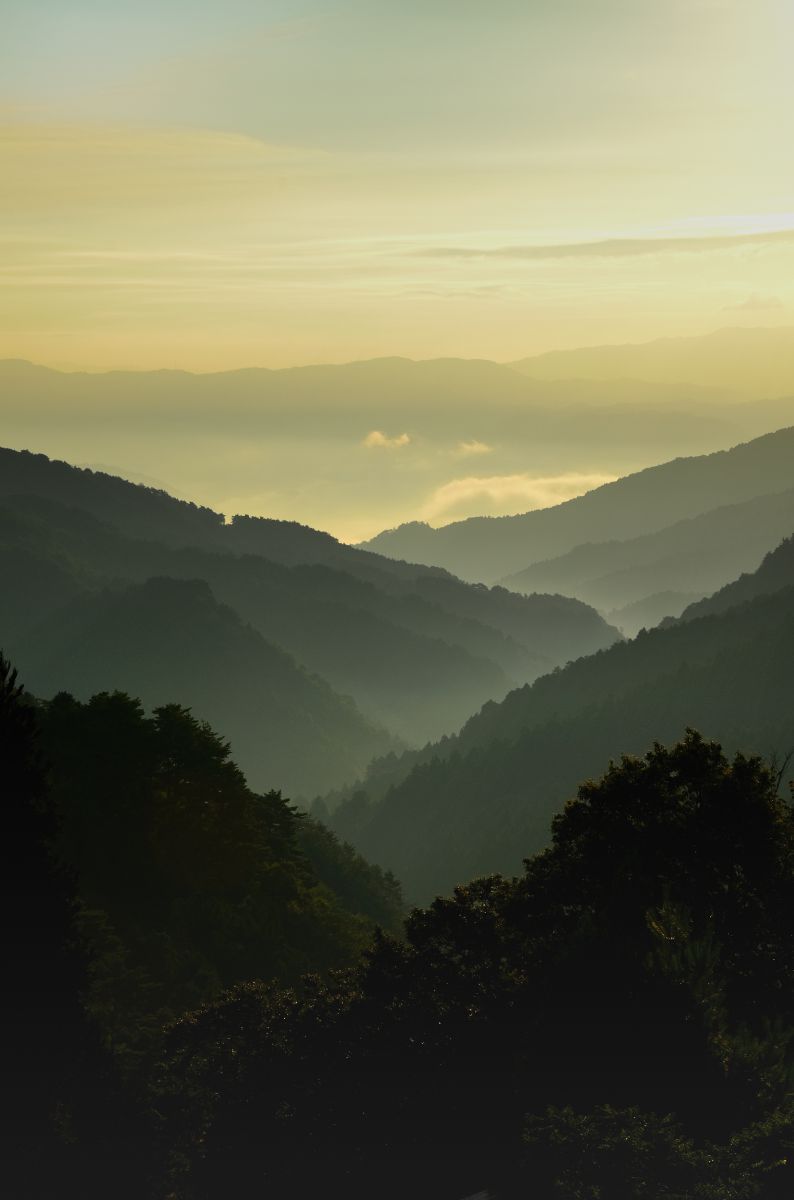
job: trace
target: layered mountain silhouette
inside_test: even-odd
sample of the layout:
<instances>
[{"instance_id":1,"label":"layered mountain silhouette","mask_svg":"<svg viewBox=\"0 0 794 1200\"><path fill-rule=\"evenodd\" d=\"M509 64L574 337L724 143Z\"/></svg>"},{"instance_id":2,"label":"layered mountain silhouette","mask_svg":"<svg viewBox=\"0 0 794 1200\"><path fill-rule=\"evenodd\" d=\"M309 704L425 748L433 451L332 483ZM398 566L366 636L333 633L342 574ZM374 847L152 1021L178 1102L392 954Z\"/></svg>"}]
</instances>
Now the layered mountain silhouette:
<instances>
[{"instance_id":1,"label":"layered mountain silhouette","mask_svg":"<svg viewBox=\"0 0 794 1200\"><path fill-rule=\"evenodd\" d=\"M698 617L723 612L764 595L776 593L794 586L794 537L790 536L766 556L755 572L745 573L712 595L692 604L685 609L682 615L682 620L692 620Z\"/></svg>"},{"instance_id":2,"label":"layered mountain silhouette","mask_svg":"<svg viewBox=\"0 0 794 1200\"><path fill-rule=\"evenodd\" d=\"M303 671L287 653L265 640L230 609L218 603L205 581L152 578L143 584L76 598L29 638L18 642L17 656L25 665L28 688L45 697L67 690L83 700L101 691L127 691L154 707L165 695L189 705L200 717L229 731L238 763L252 782L263 788L267 779L279 781L297 793L314 794L330 776L346 779L375 752L389 748L392 739L367 721L349 700L339 696L324 681Z\"/></svg>"},{"instance_id":3,"label":"layered mountain silhouette","mask_svg":"<svg viewBox=\"0 0 794 1200\"><path fill-rule=\"evenodd\" d=\"M632 538L661 530L670 525L719 507L790 489L794 484L794 428L788 427L725 450L706 455L678 459L629 475L561 504L511 517L472 518L435 529L423 523L410 523L382 533L365 543L367 548L392 557L441 565L466 579L487 581L514 574L541 560L567 553L583 543Z\"/></svg>"},{"instance_id":4,"label":"layered mountain silhouette","mask_svg":"<svg viewBox=\"0 0 794 1200\"><path fill-rule=\"evenodd\" d=\"M240 517L227 525L221 516L148 488L31 454L0 451L0 558L5 582L0 607L4 646L23 666L34 687L132 688L145 697L166 696L191 705L231 737L235 754L254 780L304 794L344 783L358 774L372 755L397 746L396 737L418 745L458 726L488 698L504 696L516 683L536 677L554 665L612 643L619 635L590 608L566 597L519 596L504 589L475 588L439 571L398 563L345 546L324 534L290 523ZM214 691L213 704L203 686L199 657L212 612L220 642L228 645L239 677ZM128 617L137 631L135 661L146 661L145 637L166 656L149 689L137 673L125 681L126 646L123 631ZM296 736L282 737L279 724L264 719L281 688ZM179 597L185 598L185 622L198 621L193 652L179 625ZM254 688L254 662L272 680L270 700ZM84 669L70 685L71 642L75 642ZM186 676L176 669L174 656L192 659ZM120 644L112 655L109 630L115 623ZM169 621L176 623L173 642L166 635Z\"/></svg>"},{"instance_id":5,"label":"layered mountain silhouette","mask_svg":"<svg viewBox=\"0 0 794 1200\"><path fill-rule=\"evenodd\" d=\"M581 660L513 692L500 703L488 703L457 734L421 751L375 763L357 791L347 794L331 818L373 859L399 873L412 899L426 899L476 874L519 870L521 856L545 846L551 817L573 793L578 781L600 773L612 757L641 752L654 740L673 741L691 726L735 749L757 752L782 762L794 746L794 696L790 680L794 643L794 543L789 539L765 559L758 571L687 611L686 618Z\"/></svg>"},{"instance_id":6,"label":"layered mountain silhouette","mask_svg":"<svg viewBox=\"0 0 794 1200\"><path fill-rule=\"evenodd\" d=\"M708 452L792 423L794 402L773 389L752 400L728 379L717 384L680 378L663 382L618 376L587 379L573 361L571 377L531 378L512 366L483 360L386 358L353 363L270 370L256 368L198 375L182 371L63 373L21 361L0 361L0 394L3 398L4 442L17 447L36 446L57 457L89 464L120 463L110 471L142 483L141 472L166 481L168 489L232 511L254 510L301 520L360 539L410 513L439 524L474 513L528 509L525 481L566 477L614 478L677 455ZM518 482L506 501L475 485L483 478ZM527 559L506 565L489 578L528 566Z\"/></svg>"},{"instance_id":7,"label":"layered mountain silhouette","mask_svg":"<svg viewBox=\"0 0 794 1200\"><path fill-rule=\"evenodd\" d=\"M687 605L758 566L760 559L794 528L794 489L731 505L727 505L638 538L582 545L555 559L537 563L503 580L505 586L522 591L553 591L577 597L605 612L627 633L635 633L641 626L655 624L666 615L678 616Z\"/></svg>"}]
</instances>

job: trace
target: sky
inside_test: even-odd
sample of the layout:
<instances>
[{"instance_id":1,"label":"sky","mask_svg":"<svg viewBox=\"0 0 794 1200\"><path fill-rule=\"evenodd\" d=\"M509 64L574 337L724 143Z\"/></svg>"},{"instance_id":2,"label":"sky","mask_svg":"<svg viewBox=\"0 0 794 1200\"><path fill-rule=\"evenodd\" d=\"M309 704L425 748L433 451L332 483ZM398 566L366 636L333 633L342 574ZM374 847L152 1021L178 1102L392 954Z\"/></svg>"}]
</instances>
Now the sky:
<instances>
[{"instance_id":1,"label":"sky","mask_svg":"<svg viewBox=\"0 0 794 1200\"><path fill-rule=\"evenodd\" d=\"M703 333L726 325L791 324L794 299L794 159L790 152L790 115L794 108L794 5L785 0L449 0L156 0L0 0L0 354L67 369L179 367L200 372L254 365L273 367L389 356L515 359L552 349Z\"/></svg>"}]
</instances>

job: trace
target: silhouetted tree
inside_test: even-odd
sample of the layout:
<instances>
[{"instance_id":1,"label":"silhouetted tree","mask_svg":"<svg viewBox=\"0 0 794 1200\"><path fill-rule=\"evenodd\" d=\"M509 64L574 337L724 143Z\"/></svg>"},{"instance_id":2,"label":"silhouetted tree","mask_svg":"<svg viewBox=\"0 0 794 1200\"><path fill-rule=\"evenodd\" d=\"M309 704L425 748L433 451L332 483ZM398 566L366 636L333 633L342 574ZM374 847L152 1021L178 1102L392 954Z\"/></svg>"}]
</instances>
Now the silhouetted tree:
<instances>
[{"instance_id":1,"label":"silhouetted tree","mask_svg":"<svg viewBox=\"0 0 794 1200\"><path fill-rule=\"evenodd\" d=\"M794 1138L790 1098L794 1036L794 961L789 932L794 912L794 820L771 772L756 758L726 759L719 747L690 732L682 743L612 765L601 781L586 784L554 823L552 847L527 862L523 878L479 880L409 916L404 941L381 935L361 968L331 984L311 983L294 992L245 987L177 1023L171 1033L162 1097L173 1118L173 1142L191 1168L180 1184L189 1194L207 1200L231 1193L307 1196L324 1190L353 1197L402 1195L454 1199L489 1186L500 1196L624 1197L777 1197L792 1185L789 1146Z\"/></svg>"}]
</instances>

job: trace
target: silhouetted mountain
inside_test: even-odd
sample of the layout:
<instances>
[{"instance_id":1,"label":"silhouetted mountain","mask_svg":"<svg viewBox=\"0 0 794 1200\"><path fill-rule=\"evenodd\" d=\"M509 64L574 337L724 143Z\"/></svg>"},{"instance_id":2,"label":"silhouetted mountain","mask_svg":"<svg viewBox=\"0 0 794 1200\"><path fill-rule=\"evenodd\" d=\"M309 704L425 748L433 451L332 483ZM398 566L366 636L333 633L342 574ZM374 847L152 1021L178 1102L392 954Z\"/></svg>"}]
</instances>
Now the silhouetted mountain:
<instances>
[{"instance_id":1,"label":"silhouetted mountain","mask_svg":"<svg viewBox=\"0 0 794 1200\"><path fill-rule=\"evenodd\" d=\"M788 489L794 484L794 428L785 428L727 450L703 456L677 459L630 475L561 504L512 517L472 518L436 529L416 522L382 533L364 544L368 548L394 558L434 563L468 579L493 580L526 568L528 564L560 555L584 543L636 537L725 505Z\"/></svg>"},{"instance_id":2,"label":"silhouetted mountain","mask_svg":"<svg viewBox=\"0 0 794 1200\"><path fill-rule=\"evenodd\" d=\"M0 495L35 495L79 508L113 524L130 536L149 537L156 528L158 540L171 544L213 544L219 539L224 517L209 509L176 499L157 489L134 484L111 475L80 468L30 452L0 449Z\"/></svg>"},{"instance_id":3,"label":"silhouetted mountain","mask_svg":"<svg viewBox=\"0 0 794 1200\"><path fill-rule=\"evenodd\" d=\"M485 699L498 697L556 664L612 643L618 635L591 608L561 597L520 597L509 591L469 586L440 571L399 563L342 545L330 536L295 524L242 517L228 524L162 493L35 456L7 451L0 454L0 555L9 581L0 605L5 645L16 654L19 637L39 619L81 590L95 590L115 581L142 582L152 576L207 580L219 601L228 604L267 639L288 651L307 669L328 679L334 688L352 696L367 715L409 741L421 743L459 726ZM99 518L107 507L126 529L145 530L150 540L126 537ZM160 513L174 540L195 537L195 545L163 545L158 535ZM52 495L66 496L81 508L67 508ZM2 495L14 485L26 494Z\"/></svg>"},{"instance_id":4,"label":"silhouetted mountain","mask_svg":"<svg viewBox=\"0 0 794 1200\"><path fill-rule=\"evenodd\" d=\"M375 763L358 791L331 818L349 831L364 854L399 873L412 899L430 897L471 876L499 870L517 871L520 857L545 845L550 817L572 792L577 779L589 777L623 752L639 752L650 740L673 740L690 725L731 745L781 758L794 746L794 698L789 671L794 651L794 588L787 588L728 611L639 634L636 639L583 659L510 694L503 702L487 704L458 734L420 752Z\"/></svg>"},{"instance_id":5,"label":"silhouetted mountain","mask_svg":"<svg viewBox=\"0 0 794 1200\"><path fill-rule=\"evenodd\" d=\"M640 602L661 591L711 593L742 572L755 569L764 554L794 530L794 489L717 509L638 538L582 545L557 558L537 563L503 580L504 585L522 591L552 591L575 596L606 612ZM677 612L662 611L659 616L678 615L686 604L686 599Z\"/></svg>"}]
</instances>

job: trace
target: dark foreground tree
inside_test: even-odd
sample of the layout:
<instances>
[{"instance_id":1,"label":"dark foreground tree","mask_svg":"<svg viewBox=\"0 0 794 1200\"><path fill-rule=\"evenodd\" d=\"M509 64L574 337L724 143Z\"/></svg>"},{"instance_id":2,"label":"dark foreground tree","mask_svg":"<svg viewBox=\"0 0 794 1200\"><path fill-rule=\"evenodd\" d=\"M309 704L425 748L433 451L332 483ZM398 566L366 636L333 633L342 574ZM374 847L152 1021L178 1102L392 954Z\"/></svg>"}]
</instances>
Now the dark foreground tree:
<instances>
[{"instance_id":1,"label":"dark foreground tree","mask_svg":"<svg viewBox=\"0 0 794 1200\"><path fill-rule=\"evenodd\" d=\"M2 1127L4 1151L0 1164L0 1186L5 1195L38 1198L78 1196L95 1200L110 1193L124 1197L139 1196L143 1178L137 1169L147 1150L140 1112L122 1094L112 1065L82 1004L87 981L87 959L77 945L75 921L78 909L74 878L54 856L58 827L47 788L36 710L7 661L0 655L0 773L4 830L0 855L4 913L2 1045Z\"/></svg>"},{"instance_id":2,"label":"dark foreground tree","mask_svg":"<svg viewBox=\"0 0 794 1200\"><path fill-rule=\"evenodd\" d=\"M612 766L601 781L586 784L554 823L552 846L528 862L523 878L479 880L409 917L404 942L382 935L362 967L326 985L315 981L289 992L250 984L175 1024L158 1097L173 1151L172 1187L192 1200L226 1197L401 1196L454 1200L487 1187L498 1197L628 1200L633 1197L770 1198L792 1194L790 1086L794 1037L794 820L771 772L757 759L726 760L719 747L691 732L681 744Z\"/></svg>"}]
</instances>

